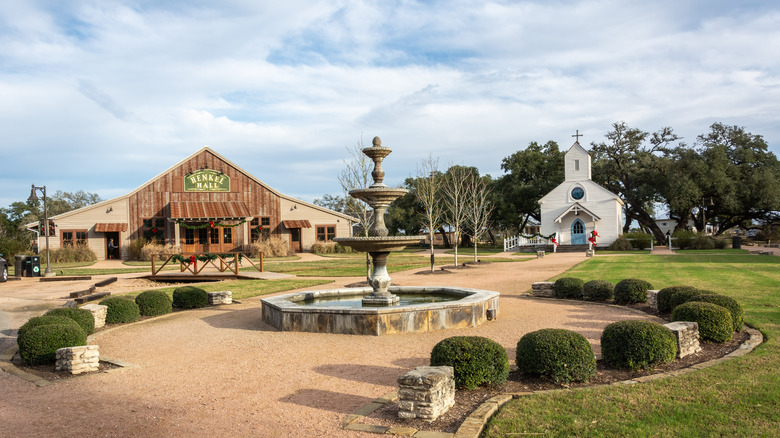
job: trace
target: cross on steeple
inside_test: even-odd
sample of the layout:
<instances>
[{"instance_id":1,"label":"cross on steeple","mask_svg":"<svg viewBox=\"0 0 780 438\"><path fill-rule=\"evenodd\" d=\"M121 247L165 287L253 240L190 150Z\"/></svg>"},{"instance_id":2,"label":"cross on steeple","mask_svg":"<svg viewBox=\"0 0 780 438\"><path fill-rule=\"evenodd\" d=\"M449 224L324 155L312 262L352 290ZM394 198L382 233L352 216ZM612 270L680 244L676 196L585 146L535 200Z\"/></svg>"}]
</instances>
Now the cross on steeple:
<instances>
[{"instance_id":1,"label":"cross on steeple","mask_svg":"<svg viewBox=\"0 0 780 438\"><path fill-rule=\"evenodd\" d=\"M576 138L575 142L577 142L577 144L580 136L585 136L581 134L580 135L578 130L576 130L576 134L571 136Z\"/></svg>"}]
</instances>

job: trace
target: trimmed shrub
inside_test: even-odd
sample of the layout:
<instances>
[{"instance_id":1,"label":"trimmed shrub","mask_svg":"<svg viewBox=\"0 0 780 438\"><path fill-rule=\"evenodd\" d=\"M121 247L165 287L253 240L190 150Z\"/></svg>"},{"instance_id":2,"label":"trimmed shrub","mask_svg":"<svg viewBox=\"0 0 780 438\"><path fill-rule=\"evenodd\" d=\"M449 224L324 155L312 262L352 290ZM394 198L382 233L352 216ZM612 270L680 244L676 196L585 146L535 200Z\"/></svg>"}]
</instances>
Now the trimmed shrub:
<instances>
[{"instance_id":1,"label":"trimmed shrub","mask_svg":"<svg viewBox=\"0 0 780 438\"><path fill-rule=\"evenodd\" d=\"M111 297L101 301L99 304L107 306L106 323L127 323L137 321L140 317L140 311L138 305L133 301L119 297Z\"/></svg>"},{"instance_id":2,"label":"trimmed shrub","mask_svg":"<svg viewBox=\"0 0 780 438\"><path fill-rule=\"evenodd\" d=\"M509 372L509 362L505 349L499 344L491 339L475 336L458 336L445 339L436 344L431 353L430 366L452 366L454 370L455 385L460 388L473 389L481 385L494 386L500 386L506 382Z\"/></svg>"},{"instance_id":3,"label":"trimmed shrub","mask_svg":"<svg viewBox=\"0 0 780 438\"><path fill-rule=\"evenodd\" d=\"M141 315L148 316L156 316L166 314L172 312L172 301L166 293L156 290L149 290L142 293L135 297L135 302L138 306Z\"/></svg>"},{"instance_id":4,"label":"trimmed shrub","mask_svg":"<svg viewBox=\"0 0 780 438\"><path fill-rule=\"evenodd\" d=\"M583 291L583 280L576 278L567 277L569 278L561 278L555 281L553 287L554 297L566 299L581 299Z\"/></svg>"},{"instance_id":5,"label":"trimmed shrub","mask_svg":"<svg viewBox=\"0 0 780 438\"><path fill-rule=\"evenodd\" d=\"M659 313L667 313L671 312L673 308L671 299L673 295L679 292L694 292L699 293L696 288L689 286L671 286L660 290L657 296L658 309Z\"/></svg>"},{"instance_id":6,"label":"trimmed shrub","mask_svg":"<svg viewBox=\"0 0 780 438\"><path fill-rule=\"evenodd\" d=\"M33 327L26 331L24 336L20 336L17 340L19 347L19 352L20 356L25 363L31 365L39 365L53 363L56 361L56 350L62 348L86 345L86 333L82 330L80 326L68 318L63 318L74 323L70 324L50 324Z\"/></svg>"},{"instance_id":7,"label":"trimmed shrub","mask_svg":"<svg viewBox=\"0 0 780 438\"><path fill-rule=\"evenodd\" d=\"M587 301L605 301L612 298L615 285L609 281L601 280L593 280L584 284L583 289L583 299Z\"/></svg>"},{"instance_id":8,"label":"trimmed shrub","mask_svg":"<svg viewBox=\"0 0 780 438\"><path fill-rule=\"evenodd\" d=\"M640 232L631 232L624 235L628 239L634 239L629 241L633 248L640 250L650 248L653 237L653 235L648 233Z\"/></svg>"},{"instance_id":9,"label":"trimmed shrub","mask_svg":"<svg viewBox=\"0 0 780 438\"><path fill-rule=\"evenodd\" d=\"M525 335L518 341L516 352L516 362L519 369L522 373L547 379L557 383L565 383L573 381L586 382L595 375L596 361L592 348L586 338L580 334L569 330L561 329L542 329Z\"/></svg>"},{"instance_id":10,"label":"trimmed shrub","mask_svg":"<svg viewBox=\"0 0 780 438\"><path fill-rule=\"evenodd\" d=\"M672 240L673 247L675 246L680 249L689 249L693 241L697 234L691 231L682 229L674 231L672 235L673 241Z\"/></svg>"},{"instance_id":11,"label":"trimmed shrub","mask_svg":"<svg viewBox=\"0 0 780 438\"><path fill-rule=\"evenodd\" d=\"M690 249L696 249L700 250L709 249L714 249L716 246L715 241L712 237L703 235L696 235L691 242Z\"/></svg>"},{"instance_id":12,"label":"trimmed shrub","mask_svg":"<svg viewBox=\"0 0 780 438\"><path fill-rule=\"evenodd\" d=\"M651 289L652 285L647 281L639 279L624 279L616 284L614 290L614 299L617 304L646 303L647 298L647 290Z\"/></svg>"},{"instance_id":13,"label":"trimmed shrub","mask_svg":"<svg viewBox=\"0 0 780 438\"><path fill-rule=\"evenodd\" d=\"M718 294L702 294L693 297L687 302L705 302L712 303L727 309L731 315L732 319L733 330L737 332L741 331L743 327L743 318L744 312L742 306L737 301L730 297Z\"/></svg>"},{"instance_id":14,"label":"trimmed shrub","mask_svg":"<svg viewBox=\"0 0 780 438\"><path fill-rule=\"evenodd\" d=\"M95 322L94 317L91 312L85 309L77 308L57 308L48 311L45 315L56 316L63 316L71 319L77 323L84 331L88 336L95 332Z\"/></svg>"},{"instance_id":15,"label":"trimmed shrub","mask_svg":"<svg viewBox=\"0 0 780 438\"><path fill-rule=\"evenodd\" d=\"M65 316L47 315L31 318L18 329L17 339L24 337L27 331L33 328L45 325L51 325L55 324L64 325L72 325L79 326L77 322L72 319Z\"/></svg>"},{"instance_id":16,"label":"trimmed shrub","mask_svg":"<svg viewBox=\"0 0 780 438\"><path fill-rule=\"evenodd\" d=\"M626 368L632 370L644 369L656 364L672 362L677 354L677 342L672 331L660 324L642 320L628 320L613 323L608 325L603 332L601 338L602 356L606 363L615 368Z\"/></svg>"},{"instance_id":17,"label":"trimmed shrub","mask_svg":"<svg viewBox=\"0 0 780 438\"><path fill-rule=\"evenodd\" d=\"M178 308L185 309L200 308L208 306L208 295L206 291L200 288L189 286L185 286L174 289L173 293L173 306Z\"/></svg>"},{"instance_id":18,"label":"trimmed shrub","mask_svg":"<svg viewBox=\"0 0 780 438\"><path fill-rule=\"evenodd\" d=\"M633 247L630 241L626 237L622 236L618 238L605 249L612 251L632 251Z\"/></svg>"},{"instance_id":19,"label":"trimmed shrub","mask_svg":"<svg viewBox=\"0 0 780 438\"><path fill-rule=\"evenodd\" d=\"M724 239L720 238L716 238L712 240L714 240L715 248L718 249L724 249L728 247L732 243Z\"/></svg>"},{"instance_id":20,"label":"trimmed shrub","mask_svg":"<svg viewBox=\"0 0 780 438\"><path fill-rule=\"evenodd\" d=\"M669 301L670 310L673 311L677 307L682 304L688 301L692 298L696 296L708 292L706 292L693 288L689 289L682 289L678 290L671 294Z\"/></svg>"},{"instance_id":21,"label":"trimmed shrub","mask_svg":"<svg viewBox=\"0 0 780 438\"><path fill-rule=\"evenodd\" d=\"M692 301L680 305L675 308L672 313L672 317L673 321L682 321L697 322L699 327L699 335L701 340L709 340L720 343L727 342L732 339L733 331L733 324L731 315L728 309L712 303L706 302L696 302Z\"/></svg>"}]
</instances>

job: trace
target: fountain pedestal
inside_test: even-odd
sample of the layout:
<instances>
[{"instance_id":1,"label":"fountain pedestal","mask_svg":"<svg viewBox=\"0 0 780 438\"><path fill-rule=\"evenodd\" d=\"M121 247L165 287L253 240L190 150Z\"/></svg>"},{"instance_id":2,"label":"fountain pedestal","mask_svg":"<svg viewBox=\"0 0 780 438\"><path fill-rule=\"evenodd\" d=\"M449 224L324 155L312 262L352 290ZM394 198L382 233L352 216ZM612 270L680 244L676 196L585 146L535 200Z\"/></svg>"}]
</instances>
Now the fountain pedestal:
<instances>
[{"instance_id":1,"label":"fountain pedestal","mask_svg":"<svg viewBox=\"0 0 780 438\"><path fill-rule=\"evenodd\" d=\"M390 253L388 250L382 252L369 252L373 262L373 271L371 276L368 280L369 284L372 288L373 292L362 300L364 305L390 305L398 303L401 298L387 291L391 283L391 279L386 268L386 260Z\"/></svg>"}]
</instances>

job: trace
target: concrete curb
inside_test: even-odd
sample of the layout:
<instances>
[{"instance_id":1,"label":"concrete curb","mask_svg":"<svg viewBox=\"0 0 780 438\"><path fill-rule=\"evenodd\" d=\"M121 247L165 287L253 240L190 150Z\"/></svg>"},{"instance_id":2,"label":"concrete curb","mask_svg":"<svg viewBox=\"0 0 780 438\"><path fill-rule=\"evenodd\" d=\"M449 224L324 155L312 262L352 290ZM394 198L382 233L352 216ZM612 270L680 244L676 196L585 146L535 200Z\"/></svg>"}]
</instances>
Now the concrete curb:
<instances>
[{"instance_id":1,"label":"concrete curb","mask_svg":"<svg viewBox=\"0 0 780 438\"><path fill-rule=\"evenodd\" d=\"M485 401L473 411L463 422L455 433L420 431L413 428L393 427L355 423L383 406L397 399L397 391L391 392L377 399L346 417L342 425L342 429L349 430L419 438L479 438L488 422L505 404L514 399L529 396L550 394L591 389L608 386L618 386L639 384L666 378L679 376L710 367L748 354L765 340L759 330L744 326L750 337L740 345L737 349L722 357L673 371L645 376L630 380L616 382L609 384L591 386L573 389L560 389L499 394Z\"/></svg>"}]
</instances>

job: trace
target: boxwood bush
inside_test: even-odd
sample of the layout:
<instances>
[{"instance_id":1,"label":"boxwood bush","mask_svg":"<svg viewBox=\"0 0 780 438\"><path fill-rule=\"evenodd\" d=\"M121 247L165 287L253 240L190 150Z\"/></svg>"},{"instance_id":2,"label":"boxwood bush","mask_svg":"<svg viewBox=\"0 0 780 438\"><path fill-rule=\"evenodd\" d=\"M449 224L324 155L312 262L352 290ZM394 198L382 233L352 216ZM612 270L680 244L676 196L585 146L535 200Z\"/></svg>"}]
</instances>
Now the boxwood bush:
<instances>
[{"instance_id":1,"label":"boxwood bush","mask_svg":"<svg viewBox=\"0 0 780 438\"><path fill-rule=\"evenodd\" d=\"M718 294L701 294L690 299L689 302L695 301L696 302L709 302L718 305L727 309L731 315L732 319L733 330L737 332L741 331L743 327L743 318L744 312L741 305L737 301L730 297Z\"/></svg>"},{"instance_id":2,"label":"boxwood bush","mask_svg":"<svg viewBox=\"0 0 780 438\"><path fill-rule=\"evenodd\" d=\"M672 331L660 324L642 320L627 320L609 324L604 330L601 337L602 356L606 363L615 368L626 368L632 370L644 369L660 363L667 363L673 361L677 354L677 342Z\"/></svg>"},{"instance_id":3,"label":"boxwood bush","mask_svg":"<svg viewBox=\"0 0 780 438\"><path fill-rule=\"evenodd\" d=\"M620 236L612 243L606 249L610 251L631 251L634 249L630 241L624 236Z\"/></svg>"},{"instance_id":4,"label":"boxwood bush","mask_svg":"<svg viewBox=\"0 0 780 438\"><path fill-rule=\"evenodd\" d=\"M52 363L56 362L56 350L62 348L86 345L86 334L80 326L68 318L64 318L72 323L60 324L49 324L32 327L26 330L23 336L19 336L17 340L19 347L19 353L24 363L31 365L40 365Z\"/></svg>"},{"instance_id":5,"label":"boxwood bush","mask_svg":"<svg viewBox=\"0 0 780 438\"><path fill-rule=\"evenodd\" d=\"M605 301L613 298L614 284L608 281L602 280L591 280L584 284L583 289L583 299L587 301Z\"/></svg>"},{"instance_id":6,"label":"boxwood bush","mask_svg":"<svg viewBox=\"0 0 780 438\"><path fill-rule=\"evenodd\" d=\"M460 388L473 389L479 386L500 386L506 382L509 371L509 363L507 354L503 347L496 342L487 338L475 336L458 336L445 339L436 344L431 353L430 366L452 366L454 370L455 385Z\"/></svg>"},{"instance_id":7,"label":"boxwood bush","mask_svg":"<svg viewBox=\"0 0 780 438\"><path fill-rule=\"evenodd\" d=\"M136 296L135 301L139 308L140 314L146 316L156 316L166 314L172 312L172 300L166 293L156 290L149 290L151 291L146 291Z\"/></svg>"},{"instance_id":8,"label":"boxwood bush","mask_svg":"<svg viewBox=\"0 0 780 438\"><path fill-rule=\"evenodd\" d=\"M669 302L670 310L672 311L678 306L688 301L692 298L698 295L704 294L709 292L700 290L693 288L683 288L673 292L669 298Z\"/></svg>"},{"instance_id":9,"label":"boxwood bush","mask_svg":"<svg viewBox=\"0 0 780 438\"><path fill-rule=\"evenodd\" d=\"M576 278L566 277L568 278L561 278L555 281L553 287L554 297L565 299L581 299L583 290L583 280Z\"/></svg>"},{"instance_id":10,"label":"boxwood bush","mask_svg":"<svg viewBox=\"0 0 780 438\"><path fill-rule=\"evenodd\" d=\"M71 319L77 323L84 331L88 336L95 332L95 322L94 317L91 312L85 309L77 308L56 308L48 311L45 315L54 316L63 316Z\"/></svg>"},{"instance_id":11,"label":"boxwood bush","mask_svg":"<svg viewBox=\"0 0 780 438\"><path fill-rule=\"evenodd\" d=\"M184 286L175 289L173 292L173 306L178 308L185 309L200 308L208 306L208 293L203 289L192 286Z\"/></svg>"},{"instance_id":12,"label":"boxwood bush","mask_svg":"<svg viewBox=\"0 0 780 438\"><path fill-rule=\"evenodd\" d=\"M683 291L683 292L692 291L694 292L698 290L691 286L672 286L661 289L658 293L657 297L657 301L658 309L659 313L667 313L671 312L673 308L671 304L672 303L671 298L675 293Z\"/></svg>"},{"instance_id":13,"label":"boxwood bush","mask_svg":"<svg viewBox=\"0 0 780 438\"><path fill-rule=\"evenodd\" d=\"M23 337L28 330L35 327L46 325L58 324L73 325L78 326L78 323L71 319L63 316L47 315L31 318L17 330L17 339Z\"/></svg>"},{"instance_id":14,"label":"boxwood bush","mask_svg":"<svg viewBox=\"0 0 780 438\"><path fill-rule=\"evenodd\" d=\"M614 290L614 299L617 304L645 303L647 299L647 291L652 288L652 285L647 281L639 279L624 279L616 284Z\"/></svg>"},{"instance_id":15,"label":"boxwood bush","mask_svg":"<svg viewBox=\"0 0 780 438\"><path fill-rule=\"evenodd\" d=\"M138 305L133 301L119 297L111 297L101 301L99 304L107 306L106 319L105 323L127 323L137 321L140 317L140 311Z\"/></svg>"},{"instance_id":16,"label":"boxwood bush","mask_svg":"<svg viewBox=\"0 0 780 438\"><path fill-rule=\"evenodd\" d=\"M524 335L517 344L516 355L516 361L518 368L522 373L543 378L558 383L565 383L573 381L586 382L595 375L596 363L595 357L589 342L583 335L569 330L561 329L542 329Z\"/></svg>"},{"instance_id":17,"label":"boxwood bush","mask_svg":"<svg viewBox=\"0 0 780 438\"><path fill-rule=\"evenodd\" d=\"M706 302L696 302L692 301L677 306L672 312L672 317L673 321L681 321L698 322L699 336L701 340L709 340L720 343L727 342L732 339L733 331L733 324L731 315L728 309L712 303Z\"/></svg>"}]
</instances>

